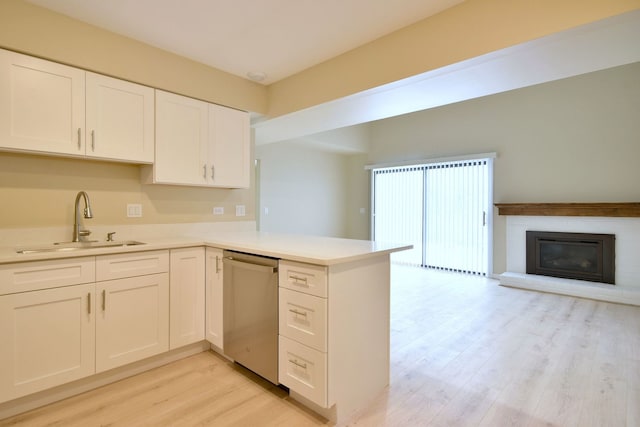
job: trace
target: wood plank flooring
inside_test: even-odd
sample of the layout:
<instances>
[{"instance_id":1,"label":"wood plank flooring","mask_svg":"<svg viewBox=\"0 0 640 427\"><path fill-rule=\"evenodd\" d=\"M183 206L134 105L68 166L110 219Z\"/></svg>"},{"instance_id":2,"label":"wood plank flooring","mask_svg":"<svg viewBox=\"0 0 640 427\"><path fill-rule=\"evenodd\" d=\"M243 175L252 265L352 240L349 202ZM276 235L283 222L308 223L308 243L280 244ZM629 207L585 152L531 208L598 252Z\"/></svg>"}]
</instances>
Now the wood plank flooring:
<instances>
[{"instance_id":1,"label":"wood plank flooring","mask_svg":"<svg viewBox=\"0 0 640 427\"><path fill-rule=\"evenodd\" d=\"M629 306L501 287L494 280L398 266L392 266L391 384L389 388L349 422L349 426L608 426L640 426L640 307ZM285 392L212 352L206 352L101 388L0 422L0 426L292 426L321 426L331 424L289 399Z\"/></svg>"}]
</instances>

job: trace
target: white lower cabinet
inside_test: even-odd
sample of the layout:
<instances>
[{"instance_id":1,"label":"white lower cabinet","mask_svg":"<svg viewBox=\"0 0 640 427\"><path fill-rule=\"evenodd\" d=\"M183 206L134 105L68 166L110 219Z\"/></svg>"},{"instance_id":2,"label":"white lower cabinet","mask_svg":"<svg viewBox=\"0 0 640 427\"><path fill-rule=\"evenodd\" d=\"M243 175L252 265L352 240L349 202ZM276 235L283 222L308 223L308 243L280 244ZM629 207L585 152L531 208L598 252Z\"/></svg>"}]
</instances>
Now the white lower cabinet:
<instances>
[{"instance_id":1,"label":"white lower cabinet","mask_svg":"<svg viewBox=\"0 0 640 427\"><path fill-rule=\"evenodd\" d=\"M94 373L95 365L95 302L94 283L85 284L11 294L0 296L0 369L0 402L9 400L85 377Z\"/></svg>"},{"instance_id":2,"label":"white lower cabinet","mask_svg":"<svg viewBox=\"0 0 640 427\"><path fill-rule=\"evenodd\" d=\"M215 248L207 248L206 251L206 311L205 334L208 341L219 349L223 350L223 264L222 260L223 256L223 250Z\"/></svg>"},{"instance_id":3,"label":"white lower cabinet","mask_svg":"<svg viewBox=\"0 0 640 427\"><path fill-rule=\"evenodd\" d=\"M96 283L96 290L98 301L96 324L96 372L101 372L155 355L167 351L169 347L169 280L167 272L149 275L101 282Z\"/></svg>"},{"instance_id":4,"label":"white lower cabinet","mask_svg":"<svg viewBox=\"0 0 640 427\"><path fill-rule=\"evenodd\" d=\"M193 248L175 249L170 251L170 350L203 340L205 336L205 250L202 246Z\"/></svg>"},{"instance_id":5,"label":"white lower cabinet","mask_svg":"<svg viewBox=\"0 0 640 427\"><path fill-rule=\"evenodd\" d=\"M0 265L0 403L9 400L75 380L93 374L95 369L95 260L92 256L59 260L50 260Z\"/></svg>"},{"instance_id":6,"label":"white lower cabinet","mask_svg":"<svg viewBox=\"0 0 640 427\"><path fill-rule=\"evenodd\" d=\"M317 350L281 335L279 337L279 382L283 384L311 401L324 408L328 407L327 368L327 353Z\"/></svg>"},{"instance_id":7,"label":"white lower cabinet","mask_svg":"<svg viewBox=\"0 0 640 427\"><path fill-rule=\"evenodd\" d=\"M327 271L326 267L281 260L279 264L279 382L323 408L329 407L327 353L328 320L327 293Z\"/></svg>"},{"instance_id":8,"label":"white lower cabinet","mask_svg":"<svg viewBox=\"0 0 640 427\"><path fill-rule=\"evenodd\" d=\"M100 256L96 257L96 341L96 372L101 372L155 355L167 351L169 347L169 252L164 250Z\"/></svg>"},{"instance_id":9,"label":"white lower cabinet","mask_svg":"<svg viewBox=\"0 0 640 427\"><path fill-rule=\"evenodd\" d=\"M279 289L279 333L297 341L304 345L312 347L324 352L327 350L327 299L283 288Z\"/></svg>"}]
</instances>

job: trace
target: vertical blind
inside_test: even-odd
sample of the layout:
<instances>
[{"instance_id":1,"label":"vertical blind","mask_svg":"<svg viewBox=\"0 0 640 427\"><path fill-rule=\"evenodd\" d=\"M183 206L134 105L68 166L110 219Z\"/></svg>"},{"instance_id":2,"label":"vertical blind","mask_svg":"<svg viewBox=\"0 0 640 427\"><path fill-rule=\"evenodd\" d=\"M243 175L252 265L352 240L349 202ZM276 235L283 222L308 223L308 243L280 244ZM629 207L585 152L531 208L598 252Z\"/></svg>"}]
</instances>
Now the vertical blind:
<instances>
[{"instance_id":1,"label":"vertical blind","mask_svg":"<svg viewBox=\"0 0 640 427\"><path fill-rule=\"evenodd\" d=\"M489 271L489 233L490 179L491 159L471 160L373 169L373 240L400 242L413 244L414 249L395 254L394 261L405 264L484 275Z\"/></svg>"}]
</instances>

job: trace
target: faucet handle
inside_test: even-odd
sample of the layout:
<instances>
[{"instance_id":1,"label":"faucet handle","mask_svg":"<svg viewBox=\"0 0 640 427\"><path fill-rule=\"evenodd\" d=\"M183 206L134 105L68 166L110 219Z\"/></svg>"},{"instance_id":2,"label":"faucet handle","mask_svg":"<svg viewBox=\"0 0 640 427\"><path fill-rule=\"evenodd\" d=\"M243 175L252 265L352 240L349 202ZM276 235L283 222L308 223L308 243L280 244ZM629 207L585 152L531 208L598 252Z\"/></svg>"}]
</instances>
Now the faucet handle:
<instances>
[{"instance_id":1,"label":"faucet handle","mask_svg":"<svg viewBox=\"0 0 640 427\"><path fill-rule=\"evenodd\" d=\"M89 230L79 230L78 233L79 236L89 236L91 233L91 231Z\"/></svg>"},{"instance_id":2,"label":"faucet handle","mask_svg":"<svg viewBox=\"0 0 640 427\"><path fill-rule=\"evenodd\" d=\"M111 241L113 241L113 236L117 233L115 232L108 232L107 234L107 238L106 240L110 242Z\"/></svg>"}]
</instances>

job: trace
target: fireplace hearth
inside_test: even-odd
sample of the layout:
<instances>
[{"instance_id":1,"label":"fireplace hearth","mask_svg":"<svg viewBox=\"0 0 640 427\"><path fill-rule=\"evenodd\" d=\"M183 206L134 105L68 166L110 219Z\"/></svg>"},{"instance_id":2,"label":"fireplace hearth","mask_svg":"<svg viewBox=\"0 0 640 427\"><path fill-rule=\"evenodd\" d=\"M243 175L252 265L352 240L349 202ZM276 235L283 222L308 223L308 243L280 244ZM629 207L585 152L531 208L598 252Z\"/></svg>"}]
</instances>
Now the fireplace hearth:
<instances>
[{"instance_id":1,"label":"fireplace hearth","mask_svg":"<svg viewBox=\"0 0 640 427\"><path fill-rule=\"evenodd\" d=\"M615 234L568 233L560 232L526 231L526 274L532 274L591 281L611 284L615 284Z\"/></svg>"}]
</instances>

